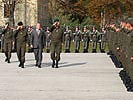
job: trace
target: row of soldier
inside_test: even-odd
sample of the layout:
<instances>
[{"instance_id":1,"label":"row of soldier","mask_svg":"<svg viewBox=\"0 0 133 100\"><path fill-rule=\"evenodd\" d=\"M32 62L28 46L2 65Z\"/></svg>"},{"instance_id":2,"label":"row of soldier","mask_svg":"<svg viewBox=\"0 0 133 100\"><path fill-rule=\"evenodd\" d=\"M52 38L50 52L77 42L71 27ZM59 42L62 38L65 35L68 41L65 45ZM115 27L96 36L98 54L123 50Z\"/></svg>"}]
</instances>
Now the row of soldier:
<instances>
[{"instance_id":1,"label":"row of soldier","mask_svg":"<svg viewBox=\"0 0 133 100\"><path fill-rule=\"evenodd\" d=\"M117 62L117 67L123 67L123 71L120 72L120 75L124 83L127 88L128 91L133 91L133 18L127 18L122 20L118 23L117 24L112 22L112 24L108 25L107 36L109 47L110 54L114 56L112 56Z\"/></svg>"}]
</instances>

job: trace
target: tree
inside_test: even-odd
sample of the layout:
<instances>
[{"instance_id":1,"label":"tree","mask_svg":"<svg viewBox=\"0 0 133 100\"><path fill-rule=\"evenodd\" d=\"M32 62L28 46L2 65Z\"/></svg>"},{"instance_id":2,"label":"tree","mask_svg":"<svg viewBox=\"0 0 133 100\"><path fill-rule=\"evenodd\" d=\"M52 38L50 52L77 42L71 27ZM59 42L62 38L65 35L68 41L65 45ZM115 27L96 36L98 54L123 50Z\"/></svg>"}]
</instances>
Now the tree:
<instances>
[{"instance_id":1,"label":"tree","mask_svg":"<svg viewBox=\"0 0 133 100\"><path fill-rule=\"evenodd\" d=\"M14 18L14 14L15 8L17 4L22 2L22 0L2 0L2 4L4 5L0 5L4 8L4 17L9 19L9 22L12 23L10 24L14 26L15 24Z\"/></svg>"}]
</instances>

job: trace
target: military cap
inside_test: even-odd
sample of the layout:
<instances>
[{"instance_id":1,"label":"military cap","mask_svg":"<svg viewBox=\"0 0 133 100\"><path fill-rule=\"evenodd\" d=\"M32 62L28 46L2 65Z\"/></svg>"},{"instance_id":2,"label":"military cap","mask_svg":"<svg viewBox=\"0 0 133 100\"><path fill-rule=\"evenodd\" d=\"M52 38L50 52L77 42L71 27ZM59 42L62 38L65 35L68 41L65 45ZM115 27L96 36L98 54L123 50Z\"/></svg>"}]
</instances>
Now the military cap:
<instances>
[{"instance_id":1,"label":"military cap","mask_svg":"<svg viewBox=\"0 0 133 100\"><path fill-rule=\"evenodd\" d=\"M20 21L20 23L19 21L17 25L20 26L24 24Z\"/></svg>"},{"instance_id":2,"label":"military cap","mask_svg":"<svg viewBox=\"0 0 133 100\"><path fill-rule=\"evenodd\" d=\"M9 22L6 22L5 25L9 25Z\"/></svg>"},{"instance_id":3,"label":"military cap","mask_svg":"<svg viewBox=\"0 0 133 100\"><path fill-rule=\"evenodd\" d=\"M59 18L55 18L54 21L55 22L59 22Z\"/></svg>"}]
</instances>

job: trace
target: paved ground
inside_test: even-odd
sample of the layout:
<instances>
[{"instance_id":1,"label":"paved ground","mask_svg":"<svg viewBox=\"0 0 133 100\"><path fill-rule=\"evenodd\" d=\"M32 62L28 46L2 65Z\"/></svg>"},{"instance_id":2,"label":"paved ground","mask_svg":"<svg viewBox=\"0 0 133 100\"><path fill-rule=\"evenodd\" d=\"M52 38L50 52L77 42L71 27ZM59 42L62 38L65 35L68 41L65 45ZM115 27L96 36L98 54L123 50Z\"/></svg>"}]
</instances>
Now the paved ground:
<instances>
[{"instance_id":1,"label":"paved ground","mask_svg":"<svg viewBox=\"0 0 133 100\"><path fill-rule=\"evenodd\" d=\"M41 69L34 67L35 62L34 59L34 55L32 54L26 54L26 62L25 67L27 68L22 69L18 67L18 64L16 54L12 54L11 64L8 64L4 62L4 54L0 54L0 100L133 100L133 93L130 93L126 91L126 89L122 83L119 76L120 69L115 68L115 67L108 55L104 54L90 54L92 53L84 54L62 54L62 59L59 64L60 68L58 69L52 69L51 66L51 62L49 54L44 53L43 56L43 64Z\"/></svg>"}]
</instances>

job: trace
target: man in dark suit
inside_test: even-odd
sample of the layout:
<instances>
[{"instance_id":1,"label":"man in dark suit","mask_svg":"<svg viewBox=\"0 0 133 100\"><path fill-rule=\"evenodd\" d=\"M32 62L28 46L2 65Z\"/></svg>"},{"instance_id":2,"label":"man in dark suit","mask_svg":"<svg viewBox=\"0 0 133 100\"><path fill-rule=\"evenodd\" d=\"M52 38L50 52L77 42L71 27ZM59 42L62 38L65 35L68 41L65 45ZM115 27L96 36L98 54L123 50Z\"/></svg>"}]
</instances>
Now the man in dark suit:
<instances>
[{"instance_id":1,"label":"man in dark suit","mask_svg":"<svg viewBox=\"0 0 133 100\"><path fill-rule=\"evenodd\" d=\"M31 39L30 44L31 42L31 48L35 49L34 50L35 59L36 61L36 65L34 65L39 67L37 68L41 68L42 56L43 49L45 45L45 36L44 32L41 28L41 27L40 23L37 23L36 25L36 29L31 32Z\"/></svg>"}]
</instances>

